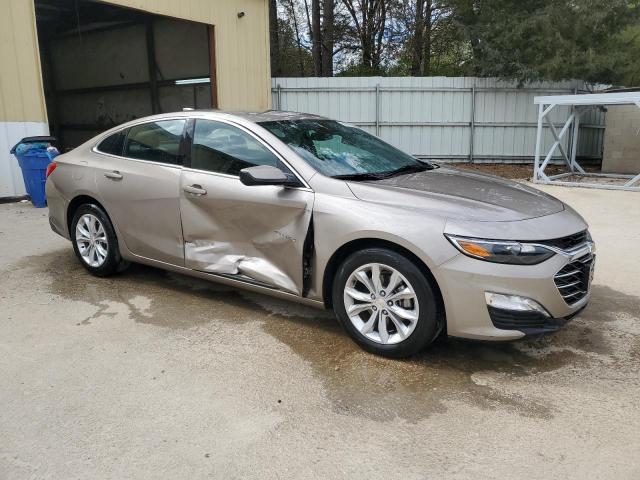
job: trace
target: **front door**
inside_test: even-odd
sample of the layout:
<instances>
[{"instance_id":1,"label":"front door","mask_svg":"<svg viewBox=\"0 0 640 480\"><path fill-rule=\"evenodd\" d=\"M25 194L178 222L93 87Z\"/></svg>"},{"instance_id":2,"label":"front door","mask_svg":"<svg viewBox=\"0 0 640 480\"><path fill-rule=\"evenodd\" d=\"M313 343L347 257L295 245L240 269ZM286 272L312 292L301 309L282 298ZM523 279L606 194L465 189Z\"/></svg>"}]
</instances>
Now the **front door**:
<instances>
[{"instance_id":1,"label":"front door","mask_svg":"<svg viewBox=\"0 0 640 480\"><path fill-rule=\"evenodd\" d=\"M279 186L246 186L239 181L239 171L243 168L256 165L272 165L291 173L270 148L245 130L223 122L197 119L193 134L189 168L182 170L180 206L185 247L185 266L200 271L228 275L297 294L302 294L303 272L303 250L310 223L313 203L313 192L303 188L286 188Z\"/></svg>"},{"instance_id":2,"label":"front door","mask_svg":"<svg viewBox=\"0 0 640 480\"><path fill-rule=\"evenodd\" d=\"M136 125L114 135L116 145L121 154L112 150L113 146L109 144L110 136L96 148L111 154L99 155L95 164L96 182L107 211L118 228L127 249L136 255L180 266L184 265L184 255L179 203L180 177L182 167L181 140L186 121L180 119L152 122Z\"/></svg>"}]
</instances>

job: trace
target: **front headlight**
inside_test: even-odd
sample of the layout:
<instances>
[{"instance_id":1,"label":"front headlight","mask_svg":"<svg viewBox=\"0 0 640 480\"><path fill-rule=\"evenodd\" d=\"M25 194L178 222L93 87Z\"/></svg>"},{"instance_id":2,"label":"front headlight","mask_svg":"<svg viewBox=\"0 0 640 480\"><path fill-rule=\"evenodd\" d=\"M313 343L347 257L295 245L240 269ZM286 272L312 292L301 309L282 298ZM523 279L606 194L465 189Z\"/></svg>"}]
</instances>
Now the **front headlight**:
<instances>
[{"instance_id":1,"label":"front headlight","mask_svg":"<svg viewBox=\"0 0 640 480\"><path fill-rule=\"evenodd\" d=\"M534 244L509 241L477 239L445 234L445 235L452 244L465 255L478 259L490 262L506 264L529 265L539 264L556 254L555 252L545 246Z\"/></svg>"}]
</instances>

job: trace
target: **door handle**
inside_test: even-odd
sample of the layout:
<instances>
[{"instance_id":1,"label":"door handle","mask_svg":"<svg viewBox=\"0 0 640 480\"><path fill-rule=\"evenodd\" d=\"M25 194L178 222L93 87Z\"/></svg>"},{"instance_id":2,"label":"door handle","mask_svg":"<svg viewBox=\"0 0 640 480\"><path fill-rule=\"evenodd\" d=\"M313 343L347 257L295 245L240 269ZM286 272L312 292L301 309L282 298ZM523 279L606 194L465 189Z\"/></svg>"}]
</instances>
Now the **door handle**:
<instances>
[{"instance_id":1,"label":"door handle","mask_svg":"<svg viewBox=\"0 0 640 480\"><path fill-rule=\"evenodd\" d=\"M119 180L123 178L123 176L119 171L115 170L110 172L105 172L104 175L105 177L116 180Z\"/></svg>"},{"instance_id":2,"label":"door handle","mask_svg":"<svg viewBox=\"0 0 640 480\"><path fill-rule=\"evenodd\" d=\"M201 187L200 185L195 184L193 185L183 187L183 189L186 193L190 193L190 194L202 196L207 194L207 190Z\"/></svg>"}]
</instances>

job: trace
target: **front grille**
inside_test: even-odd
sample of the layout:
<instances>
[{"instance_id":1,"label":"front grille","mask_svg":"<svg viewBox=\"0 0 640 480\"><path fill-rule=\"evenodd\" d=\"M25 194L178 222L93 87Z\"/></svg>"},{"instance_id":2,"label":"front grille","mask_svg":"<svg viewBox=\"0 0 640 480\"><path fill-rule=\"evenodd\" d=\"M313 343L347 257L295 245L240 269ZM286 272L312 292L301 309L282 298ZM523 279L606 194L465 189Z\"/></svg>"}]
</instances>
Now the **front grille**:
<instances>
[{"instance_id":1,"label":"front grille","mask_svg":"<svg viewBox=\"0 0 640 480\"><path fill-rule=\"evenodd\" d=\"M549 240L538 240L526 242L524 243L535 243L554 247L559 248L563 250L568 250L583 244L587 241L588 235L587 229L586 230L567 236Z\"/></svg>"},{"instance_id":2,"label":"front grille","mask_svg":"<svg viewBox=\"0 0 640 480\"><path fill-rule=\"evenodd\" d=\"M589 254L568 264L559 271L554 277L554 281L561 295L567 304L573 304L581 300L588 294L591 271L595 259L594 255Z\"/></svg>"}]
</instances>

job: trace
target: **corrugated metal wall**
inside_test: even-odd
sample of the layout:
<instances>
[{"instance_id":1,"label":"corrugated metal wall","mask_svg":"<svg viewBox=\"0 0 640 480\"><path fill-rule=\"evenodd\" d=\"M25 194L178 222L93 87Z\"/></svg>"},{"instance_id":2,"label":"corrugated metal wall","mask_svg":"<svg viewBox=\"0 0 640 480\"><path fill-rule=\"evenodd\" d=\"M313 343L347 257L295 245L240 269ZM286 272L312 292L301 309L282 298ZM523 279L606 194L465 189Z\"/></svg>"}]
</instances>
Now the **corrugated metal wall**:
<instances>
[{"instance_id":1,"label":"corrugated metal wall","mask_svg":"<svg viewBox=\"0 0 640 480\"><path fill-rule=\"evenodd\" d=\"M0 69L1 73L0 88L0 121L46 122L47 118L42 86L33 1L25 0L2 0L2 11L0 18Z\"/></svg>"},{"instance_id":2,"label":"corrugated metal wall","mask_svg":"<svg viewBox=\"0 0 640 480\"><path fill-rule=\"evenodd\" d=\"M537 122L537 108L533 103L534 96L573 93L578 85L574 82L533 84L523 88L513 84L495 79L428 77L340 77L336 78L272 78L273 108L319 114L358 125L410 153L425 158L484 161L521 161L533 159ZM588 157L601 157L604 120L604 113L593 111L582 118L578 155ZM561 124L568 116L568 108L556 108L552 116L554 124ZM553 140L550 129L545 129L545 143L550 146Z\"/></svg>"},{"instance_id":3,"label":"corrugated metal wall","mask_svg":"<svg viewBox=\"0 0 640 480\"><path fill-rule=\"evenodd\" d=\"M25 0L3 0L0 18L0 197L23 195L25 191L21 173L16 161L9 153L9 150L21 137L48 134L47 118L43 92L37 43L34 6L33 1Z\"/></svg>"}]
</instances>

